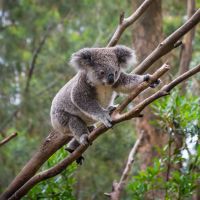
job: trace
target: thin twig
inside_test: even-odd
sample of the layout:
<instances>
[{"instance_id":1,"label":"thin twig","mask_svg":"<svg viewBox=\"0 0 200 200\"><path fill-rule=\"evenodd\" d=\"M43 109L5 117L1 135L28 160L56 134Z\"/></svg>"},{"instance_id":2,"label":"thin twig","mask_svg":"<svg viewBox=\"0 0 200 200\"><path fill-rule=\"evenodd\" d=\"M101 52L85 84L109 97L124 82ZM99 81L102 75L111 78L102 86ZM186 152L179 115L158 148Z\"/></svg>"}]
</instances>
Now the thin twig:
<instances>
[{"instance_id":1,"label":"thin twig","mask_svg":"<svg viewBox=\"0 0 200 200\"><path fill-rule=\"evenodd\" d=\"M122 192L127 181L130 173L133 162L139 147L142 141L144 135L143 131L135 143L130 152L128 158L127 162L121 177L119 182L118 184L115 180L113 183L113 188L111 193L104 193L105 195L110 197L111 200L119 200Z\"/></svg>"},{"instance_id":2,"label":"thin twig","mask_svg":"<svg viewBox=\"0 0 200 200\"><path fill-rule=\"evenodd\" d=\"M33 54L32 61L31 59L30 67L28 73L25 89L25 93L27 93L29 91L29 87L31 80L35 67L37 59L41 51L43 46L44 46L46 40L49 35L49 33L53 26L48 26L47 30L46 30L41 39L39 43L37 48L35 50Z\"/></svg>"},{"instance_id":3,"label":"thin twig","mask_svg":"<svg viewBox=\"0 0 200 200\"><path fill-rule=\"evenodd\" d=\"M0 147L7 143L8 142L12 139L16 137L17 135L17 133L15 132L13 133L9 136L5 138L1 141L0 142Z\"/></svg>"},{"instance_id":4,"label":"thin twig","mask_svg":"<svg viewBox=\"0 0 200 200\"><path fill-rule=\"evenodd\" d=\"M146 10L154 0L145 0L142 4L132 15L127 18L124 18L124 11L121 15L120 13L119 24L116 30L108 44L107 47L111 47L116 45L124 31L125 31L125 29L135 22Z\"/></svg>"}]
</instances>

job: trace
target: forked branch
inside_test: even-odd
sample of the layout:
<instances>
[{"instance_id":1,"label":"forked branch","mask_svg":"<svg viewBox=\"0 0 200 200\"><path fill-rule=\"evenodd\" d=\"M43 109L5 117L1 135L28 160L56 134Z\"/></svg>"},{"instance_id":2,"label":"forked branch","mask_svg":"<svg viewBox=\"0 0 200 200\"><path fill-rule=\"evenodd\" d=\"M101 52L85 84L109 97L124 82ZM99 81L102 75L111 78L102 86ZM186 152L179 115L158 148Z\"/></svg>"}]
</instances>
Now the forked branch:
<instances>
[{"instance_id":1,"label":"forked branch","mask_svg":"<svg viewBox=\"0 0 200 200\"><path fill-rule=\"evenodd\" d=\"M116 45L118 42L121 36L127 27L128 27L136 21L146 10L154 0L145 0L141 5L132 15L127 18L124 18L124 12L120 15L119 20L119 24L111 39L108 44L107 47L111 47Z\"/></svg>"}]
</instances>

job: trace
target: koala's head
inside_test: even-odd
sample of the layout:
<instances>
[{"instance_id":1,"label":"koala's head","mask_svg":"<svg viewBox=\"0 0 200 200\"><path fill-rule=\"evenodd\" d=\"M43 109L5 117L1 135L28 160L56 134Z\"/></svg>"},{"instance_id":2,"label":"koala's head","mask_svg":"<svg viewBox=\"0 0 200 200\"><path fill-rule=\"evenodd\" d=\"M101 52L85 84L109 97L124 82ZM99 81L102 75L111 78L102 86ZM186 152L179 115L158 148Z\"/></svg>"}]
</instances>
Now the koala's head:
<instances>
[{"instance_id":1,"label":"koala's head","mask_svg":"<svg viewBox=\"0 0 200 200\"><path fill-rule=\"evenodd\" d=\"M72 55L71 64L73 66L77 69L86 71L87 75L88 78L90 82L95 85L113 85L118 79L120 75L121 71L121 69L133 64L136 62L135 51L125 46L119 45L118 46L107 48L85 48L80 50Z\"/></svg>"}]
</instances>

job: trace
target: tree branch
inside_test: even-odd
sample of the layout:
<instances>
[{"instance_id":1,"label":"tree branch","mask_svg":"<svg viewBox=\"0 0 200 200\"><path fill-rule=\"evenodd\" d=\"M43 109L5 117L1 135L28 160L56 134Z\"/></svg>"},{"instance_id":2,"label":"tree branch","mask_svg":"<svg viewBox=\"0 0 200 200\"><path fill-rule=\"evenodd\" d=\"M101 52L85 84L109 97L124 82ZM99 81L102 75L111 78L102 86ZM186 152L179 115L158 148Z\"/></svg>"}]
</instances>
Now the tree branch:
<instances>
[{"instance_id":1,"label":"tree branch","mask_svg":"<svg viewBox=\"0 0 200 200\"><path fill-rule=\"evenodd\" d=\"M8 142L12 139L16 137L17 135L16 131L15 133L13 133L9 136L5 138L1 141L0 142L0 147L7 143Z\"/></svg>"},{"instance_id":2,"label":"tree branch","mask_svg":"<svg viewBox=\"0 0 200 200\"><path fill-rule=\"evenodd\" d=\"M67 135L56 133L58 132L52 131L49 135L44 141L37 152L34 155L24 167L21 171L15 178L8 187L4 193L0 196L0 200L7 200L17 190L36 173L41 166L45 163L48 158L70 140L70 136L69 138Z\"/></svg>"},{"instance_id":3,"label":"tree branch","mask_svg":"<svg viewBox=\"0 0 200 200\"><path fill-rule=\"evenodd\" d=\"M25 89L25 93L27 93L29 91L29 87L30 83L33 73L34 69L35 69L36 61L41 51L43 46L44 46L46 40L49 34L49 32L52 28L52 26L48 26L47 30L46 30L41 39L39 43L37 48L35 50L33 54L32 60L31 61L29 70L26 83Z\"/></svg>"},{"instance_id":4,"label":"tree branch","mask_svg":"<svg viewBox=\"0 0 200 200\"><path fill-rule=\"evenodd\" d=\"M142 4L132 15L127 18L124 18L124 12L120 15L119 22L119 24L116 30L108 44L107 47L111 47L116 45L124 31L125 31L125 29L135 22L145 11L150 5L152 2L153 4L153 0L145 0Z\"/></svg>"},{"instance_id":5,"label":"tree branch","mask_svg":"<svg viewBox=\"0 0 200 200\"><path fill-rule=\"evenodd\" d=\"M37 174L34 176L29 180L17 191L11 196L10 200L18 199L24 196L33 186L42 181L55 176L62 172L68 166L85 152L88 147L89 146L84 146L80 145L75 151L66 158L53 167L47 170ZM143 101L137 105L131 110L126 113L121 115L119 114L115 116L113 116L113 125L114 125L120 122L128 120L135 117L139 116L141 111L152 102L161 97L169 94L170 90L174 88L177 85L193 75L199 72L200 72L200 65L198 65L198 66L192 69L180 76L175 79L175 80L164 86L157 92ZM90 143L94 141L95 139L109 129L107 128L102 124L97 128L90 134L89 139Z\"/></svg>"},{"instance_id":6,"label":"tree branch","mask_svg":"<svg viewBox=\"0 0 200 200\"><path fill-rule=\"evenodd\" d=\"M121 114L121 118L123 118L127 120L127 118L129 119L133 117L137 114L141 112L145 107L157 99L158 99L163 96L169 95L169 92L176 86L190 77L199 72L200 72L200 63L199 65L192 69L186 72L178 77L174 80L169 83L170 84L165 85L158 91L149 97L144 100L136 106L133 109L122 115Z\"/></svg>"},{"instance_id":7,"label":"tree branch","mask_svg":"<svg viewBox=\"0 0 200 200\"><path fill-rule=\"evenodd\" d=\"M129 154L127 162L121 177L119 182L118 184L115 180L113 183L113 188L111 193L104 193L105 195L110 197L111 200L119 200L122 192L127 181L131 170L132 165L134 161L135 156L140 145L142 141L144 134L145 133L142 133L135 143Z\"/></svg>"},{"instance_id":8,"label":"tree branch","mask_svg":"<svg viewBox=\"0 0 200 200\"><path fill-rule=\"evenodd\" d=\"M200 22L200 9L198 9L192 17L184 24L178 29L169 36L161 43L158 46L143 62L139 64L139 65L133 72L137 74L141 74L145 72L154 62L169 52L177 46L176 44L180 38L190 30L197 24Z\"/></svg>"},{"instance_id":9,"label":"tree branch","mask_svg":"<svg viewBox=\"0 0 200 200\"><path fill-rule=\"evenodd\" d=\"M139 95L142 91L149 87L149 83L150 84L157 80L165 73L170 69L168 64L164 63L152 76L148 82L144 82L142 83L137 87L135 89L128 97L127 96L114 112L115 113L119 112L120 113L124 110L129 103L133 101L133 99Z\"/></svg>"}]
</instances>

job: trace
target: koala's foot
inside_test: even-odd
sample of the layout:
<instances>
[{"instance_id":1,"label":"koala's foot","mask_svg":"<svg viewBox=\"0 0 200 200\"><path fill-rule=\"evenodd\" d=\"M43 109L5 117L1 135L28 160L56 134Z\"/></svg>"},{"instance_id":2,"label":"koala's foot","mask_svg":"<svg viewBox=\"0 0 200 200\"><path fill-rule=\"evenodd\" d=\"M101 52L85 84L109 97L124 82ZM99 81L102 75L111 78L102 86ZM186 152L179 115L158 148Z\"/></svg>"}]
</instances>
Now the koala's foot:
<instances>
[{"instance_id":1,"label":"koala's foot","mask_svg":"<svg viewBox=\"0 0 200 200\"><path fill-rule=\"evenodd\" d=\"M150 84L151 89L152 88L156 88L155 87L160 84L161 80L159 79L158 79L156 81Z\"/></svg>"},{"instance_id":2,"label":"koala's foot","mask_svg":"<svg viewBox=\"0 0 200 200\"><path fill-rule=\"evenodd\" d=\"M76 159L76 163L79 165L82 165L84 160L84 158L85 157L81 156L80 157ZM70 153L73 153L75 151L73 150L68 147L67 147L64 149Z\"/></svg>"},{"instance_id":3,"label":"koala's foot","mask_svg":"<svg viewBox=\"0 0 200 200\"><path fill-rule=\"evenodd\" d=\"M76 158L76 162L78 165L82 165L84 160L86 159L82 156L80 156L77 160Z\"/></svg>"},{"instance_id":4,"label":"koala's foot","mask_svg":"<svg viewBox=\"0 0 200 200\"><path fill-rule=\"evenodd\" d=\"M161 81L162 80L158 79L157 80L150 84L149 86L152 88L155 88L158 84L159 86L159 84ZM144 74L144 81L148 82L150 79L151 75L150 74L146 74L145 76Z\"/></svg>"}]
</instances>

